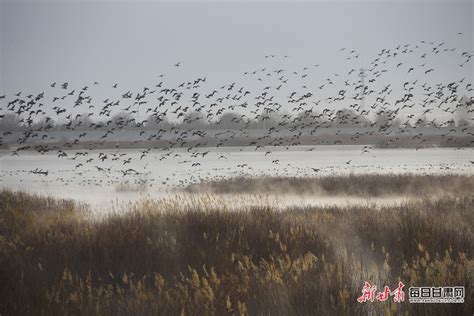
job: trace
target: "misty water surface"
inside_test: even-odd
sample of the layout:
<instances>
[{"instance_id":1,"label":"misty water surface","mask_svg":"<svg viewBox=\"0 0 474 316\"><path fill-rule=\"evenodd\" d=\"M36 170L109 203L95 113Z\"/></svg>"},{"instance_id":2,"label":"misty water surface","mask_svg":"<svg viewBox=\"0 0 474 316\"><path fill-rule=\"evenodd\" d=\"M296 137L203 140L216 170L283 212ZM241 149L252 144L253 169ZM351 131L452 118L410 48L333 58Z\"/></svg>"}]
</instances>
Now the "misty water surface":
<instances>
[{"instance_id":1,"label":"misty water surface","mask_svg":"<svg viewBox=\"0 0 474 316\"><path fill-rule=\"evenodd\" d=\"M0 185L7 188L68 198L73 198L97 206L107 206L113 201L133 201L148 196L158 198L175 194L174 188L205 179L243 175L306 176L358 173L455 173L472 174L474 170L474 148L437 148L417 150L411 149L370 149L369 153L362 153L363 146L297 146L288 148L268 148L257 151L252 148L229 147L225 148L203 148L196 153L191 153L184 149L175 149L171 151L154 151L140 159L141 153L138 149L104 150L88 151L87 155L71 159L76 151L68 151L68 158L59 158L54 154L41 155L35 152L23 152L18 156L13 156L7 151L0 151ZM288 197L285 202L317 203L326 204L335 200L330 198L298 197ZM108 159L103 162L97 159L100 152L112 157L122 155L116 162ZM48 171L48 175L31 173L34 170ZM358 202L351 198L347 198L341 202ZM123 160L132 158L130 163L123 164ZM93 157L93 162L85 162Z\"/></svg>"}]
</instances>

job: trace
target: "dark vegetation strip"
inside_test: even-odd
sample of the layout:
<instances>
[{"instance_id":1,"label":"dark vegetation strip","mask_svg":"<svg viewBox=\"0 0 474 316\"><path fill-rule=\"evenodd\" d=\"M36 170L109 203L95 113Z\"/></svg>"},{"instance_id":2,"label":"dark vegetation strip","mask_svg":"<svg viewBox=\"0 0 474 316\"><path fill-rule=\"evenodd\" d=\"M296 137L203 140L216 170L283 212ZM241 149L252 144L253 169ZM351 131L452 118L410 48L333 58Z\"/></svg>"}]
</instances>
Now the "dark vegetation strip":
<instances>
[{"instance_id":1,"label":"dark vegetation strip","mask_svg":"<svg viewBox=\"0 0 474 316\"><path fill-rule=\"evenodd\" d=\"M311 177L240 177L216 179L188 185L182 190L191 193L237 194L241 193L250 194L254 193L293 194L340 195L363 196L406 195L414 196L444 194L449 193L453 194L474 192L474 176L453 174L441 175L390 174L352 174L350 175L342 175Z\"/></svg>"}]
</instances>

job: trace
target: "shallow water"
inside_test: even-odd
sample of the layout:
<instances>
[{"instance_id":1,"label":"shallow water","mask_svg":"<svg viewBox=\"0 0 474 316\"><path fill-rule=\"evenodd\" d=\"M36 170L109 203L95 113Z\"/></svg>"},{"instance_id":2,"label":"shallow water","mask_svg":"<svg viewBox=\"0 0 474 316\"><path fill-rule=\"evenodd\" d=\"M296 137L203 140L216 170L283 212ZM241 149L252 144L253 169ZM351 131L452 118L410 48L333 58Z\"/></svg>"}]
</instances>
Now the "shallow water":
<instances>
[{"instance_id":1,"label":"shallow water","mask_svg":"<svg viewBox=\"0 0 474 316\"><path fill-rule=\"evenodd\" d=\"M370 149L370 153L362 153L362 146L297 146L287 149L282 147L256 151L252 148L231 147L225 148L204 148L194 154L179 148L171 152L157 150L140 159L141 153L138 149L122 150L102 150L88 151L87 156L78 156L72 159L77 151L68 151L68 158L59 158L53 153L42 155L35 152L23 152L18 156L13 156L7 151L0 151L0 186L13 189L79 200L95 207L106 207L114 201L119 203L138 200L147 197L158 198L173 195L172 188L204 179L242 175L309 176L356 173L414 173L421 174L434 173L438 174L449 173L472 174L474 170L474 149L436 148L416 150L412 149ZM282 205L299 203L324 205L358 203L391 203L389 198L368 200L357 198L289 196L279 202ZM108 159L103 162L97 159L100 152L108 155ZM48 172L48 175L30 173L37 168ZM118 157L123 154L117 161L110 161L114 154ZM135 170L124 175L122 171L130 168ZM110 168L110 171L99 171L97 167L105 169ZM132 162L124 164L124 160L130 158ZM400 200L395 197L392 202ZM198 162L198 166L191 165ZM86 163L89 158L92 162Z\"/></svg>"}]
</instances>

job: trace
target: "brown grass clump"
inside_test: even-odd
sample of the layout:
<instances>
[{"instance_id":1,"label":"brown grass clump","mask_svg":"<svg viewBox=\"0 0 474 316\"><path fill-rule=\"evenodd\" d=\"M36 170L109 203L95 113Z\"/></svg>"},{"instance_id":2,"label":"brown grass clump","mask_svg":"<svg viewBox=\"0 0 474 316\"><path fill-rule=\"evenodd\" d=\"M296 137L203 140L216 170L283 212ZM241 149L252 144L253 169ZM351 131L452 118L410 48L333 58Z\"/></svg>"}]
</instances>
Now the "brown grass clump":
<instances>
[{"instance_id":1,"label":"brown grass clump","mask_svg":"<svg viewBox=\"0 0 474 316\"><path fill-rule=\"evenodd\" d=\"M6 315L314 315L374 314L396 315L459 315L473 313L472 293L474 197L468 195L448 196L411 202L400 206L372 207L304 207L282 210L263 206L246 208L239 211L225 211L215 205L200 203L183 204L181 200L149 201L127 206L129 211L92 219L84 208L73 203L3 190L0 194L0 312ZM365 280L381 287L386 284L393 288L400 279L407 285L465 285L467 295L465 304L417 304L385 302L359 304L356 300Z\"/></svg>"}]
</instances>

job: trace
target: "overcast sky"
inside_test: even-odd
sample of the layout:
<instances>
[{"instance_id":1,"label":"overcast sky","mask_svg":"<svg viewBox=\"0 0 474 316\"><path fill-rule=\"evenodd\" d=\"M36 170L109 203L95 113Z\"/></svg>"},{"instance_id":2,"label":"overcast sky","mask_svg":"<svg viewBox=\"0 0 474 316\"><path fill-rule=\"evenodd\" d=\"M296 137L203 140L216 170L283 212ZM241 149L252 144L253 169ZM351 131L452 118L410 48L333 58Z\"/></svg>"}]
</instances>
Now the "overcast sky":
<instances>
[{"instance_id":1,"label":"overcast sky","mask_svg":"<svg viewBox=\"0 0 474 316\"><path fill-rule=\"evenodd\" d=\"M461 59L457 57L463 51L473 51L473 1L392 1L280 2L262 1L258 2L222 1L213 2L197 1L172 3L168 2L102 1L0 1L0 67L0 94L21 91L37 92L48 88L50 83L68 81L78 86L98 81L108 86L116 82L131 89L141 87L157 80L159 74L165 74L170 81L190 80L200 76L207 76L209 81L223 84L238 80L244 71L251 71L268 63L294 70L309 65L320 64L319 74L314 75L312 84L320 84L329 74L343 72L352 68L367 67L382 48L393 48L401 44L417 45L422 41L446 42L446 47L457 47L457 53L437 61L431 79L446 82L464 77L472 83L473 63L463 68L458 66ZM345 52L339 52L342 47L359 52L359 59L347 61ZM265 60L266 54L289 55L287 59ZM391 75L394 80L404 80L405 72ZM179 69L173 66L178 61L182 61ZM412 60L414 66L420 60Z\"/></svg>"}]
</instances>

